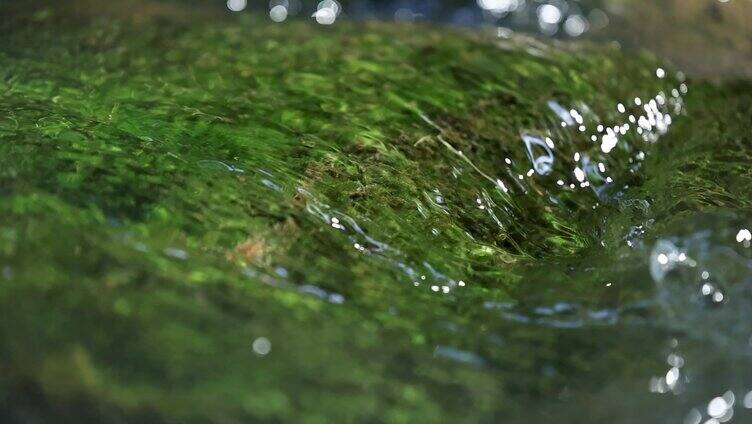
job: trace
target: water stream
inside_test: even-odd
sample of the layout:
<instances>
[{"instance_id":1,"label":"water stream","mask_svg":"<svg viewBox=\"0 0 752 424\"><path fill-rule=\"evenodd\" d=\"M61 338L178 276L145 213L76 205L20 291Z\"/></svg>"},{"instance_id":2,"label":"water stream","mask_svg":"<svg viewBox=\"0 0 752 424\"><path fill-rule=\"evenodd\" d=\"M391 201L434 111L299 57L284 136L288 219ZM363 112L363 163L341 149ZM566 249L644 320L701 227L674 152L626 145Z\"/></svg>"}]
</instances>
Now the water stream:
<instances>
[{"instance_id":1,"label":"water stream","mask_svg":"<svg viewBox=\"0 0 752 424\"><path fill-rule=\"evenodd\" d=\"M752 223L750 217L752 97L745 44L735 41L708 51L706 58L673 48L693 41L667 31L664 42L645 45L638 18L658 6L638 2L534 1L423 2L272 2L267 6L232 0L211 7L190 2L140 2L92 12L87 1L36 9L8 2L0 34L0 308L5 313L0 328L0 416L10 421L201 422L281 421L719 423L752 421ZM748 3L707 2L684 20L743 39L750 35L721 6L747 14ZM680 23L674 2L665 1L661 12ZM731 52L740 55L735 67L721 60Z\"/></svg>"}]
</instances>

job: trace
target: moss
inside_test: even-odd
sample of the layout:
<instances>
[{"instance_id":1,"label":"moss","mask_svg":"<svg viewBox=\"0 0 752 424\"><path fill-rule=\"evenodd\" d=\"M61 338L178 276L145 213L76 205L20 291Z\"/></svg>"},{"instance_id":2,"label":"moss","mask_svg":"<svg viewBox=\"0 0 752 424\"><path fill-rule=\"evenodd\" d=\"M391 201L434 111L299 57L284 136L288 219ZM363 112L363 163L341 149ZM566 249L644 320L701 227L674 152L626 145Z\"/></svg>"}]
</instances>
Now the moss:
<instances>
[{"instance_id":1,"label":"moss","mask_svg":"<svg viewBox=\"0 0 752 424\"><path fill-rule=\"evenodd\" d=\"M569 335L551 329L533 329L499 318L498 302L529 303L563 293L548 289L562 283L570 297L599 305L640 297L645 287L625 288L618 296L599 285L603 278L629 278L640 272L626 266L579 273L576 285L568 270L582 253L609 242L608 252L618 251L622 232L638 218L620 212L618 202L603 201L586 190L557 193L552 205L554 181L568 179L574 153L594 147L573 128L563 128L547 104L588 105L590 114L605 123L618 119L615 102L650 95L679 83L654 77L658 62L649 56L626 56L612 46L544 45L524 38L511 41L426 26L347 22L332 29L297 23L272 25L251 19L207 20L198 17L137 22L102 20L83 24L57 20L53 14L34 24L19 24L0 39L0 406L8 419L248 422L247 420L325 422L382 420L391 422L479 421L524 415L532 400L556 398L564 381L570 390L588 392L608 378L631 378L655 362L612 364L638 354L640 343L663 334L594 329ZM730 171L739 187L722 183L712 164L726 160L704 137L715 136L724 146L739 146L740 155L748 155L749 137L732 117L750 117L748 96L722 103L729 92L703 84L695 103L718 113L678 124L687 155L656 155L642 177L646 183L629 193L656 199L652 216L714 206L748 207L741 194L750 185L739 155ZM525 133L556 138L558 166L550 176L516 183L530 168L521 137ZM608 161L620 182L642 183L621 165L632 152L615 151ZM271 353L260 354L251 347L261 337L271 340ZM650 148L636 136L630 146ZM494 178L505 180L509 192L500 189ZM541 369L559 371L541 379ZM665 146L676 146L677 139L666 139Z\"/></svg>"}]
</instances>

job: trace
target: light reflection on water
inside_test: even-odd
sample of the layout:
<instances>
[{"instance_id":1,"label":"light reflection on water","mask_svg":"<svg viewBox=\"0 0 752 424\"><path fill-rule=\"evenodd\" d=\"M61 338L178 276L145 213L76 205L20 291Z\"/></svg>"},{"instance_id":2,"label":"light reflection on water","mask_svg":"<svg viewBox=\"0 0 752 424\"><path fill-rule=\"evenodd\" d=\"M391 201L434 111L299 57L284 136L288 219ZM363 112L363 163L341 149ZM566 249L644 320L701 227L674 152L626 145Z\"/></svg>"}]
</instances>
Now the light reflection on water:
<instances>
[{"instance_id":1,"label":"light reflection on water","mask_svg":"<svg viewBox=\"0 0 752 424\"><path fill-rule=\"evenodd\" d=\"M343 15L358 18L371 18L375 17L403 22L426 21L443 21L459 25L497 24L502 28L509 27L537 32L548 36L561 35L572 38L581 36L592 30L601 30L609 25L608 14L598 2L588 2L557 0L489 0L465 1L408 1L380 2L364 0L346 1L327 0L312 2L297 0L271 0L268 5L269 19L280 24L290 18L310 16L317 23L323 25L332 25ZM227 0L227 8L233 12L243 12L248 6L257 11L259 5L250 5L244 0Z\"/></svg>"},{"instance_id":2,"label":"light reflection on water","mask_svg":"<svg viewBox=\"0 0 752 424\"><path fill-rule=\"evenodd\" d=\"M486 187L479 186L479 194L473 201L473 206L485 212L495 226L502 230L515 222L515 196L537 196L542 188L553 200L561 190L567 192L585 189L594 192L598 201L607 202L611 200L605 194L611 186L618 184L620 177L615 179L606 173L605 162L613 165L615 169L633 172L635 168L622 161L638 162L644 159L643 144L656 142L660 136L666 133L672 121L671 113L678 117L682 111L681 96L657 103L653 98L639 113L640 126L629 131L624 125L609 123L606 129L598 117L587 113L587 121L575 108L566 113L576 123L589 126L603 134L602 139L609 137L615 140L608 150L596 142L580 141L577 145L591 146L573 153L574 163L555 168L555 142L549 137L537 137L526 134L521 134L523 154L530 160L532 168L522 170L509 160L500 162L504 170L481 170L472 159L440 137L445 130L421 113L420 118L439 133L436 137L445 145L450 155L448 159L458 161L454 166L456 170L468 166L480 180L466 174L461 177L475 184L482 182ZM298 193L306 200L306 210L329 227L346 234L353 249L367 256L375 256L391 264L405 274L408 282L440 294L448 294L456 288L466 286L462 276L448 277L427 261L408 257L398 249L369 235L355 219L331 208L306 189L298 188ZM445 214L451 215L440 192L436 190L425 198L429 205ZM578 137L576 130L571 128L572 135L565 140L573 145L560 144L559 149L571 153ZM539 177L549 176L555 169L563 178L554 183L551 177L545 181L534 181ZM414 199L419 211L426 217L426 209L419 199ZM611 158L611 152L617 145L624 155ZM470 205L454 205L455 210L464 211ZM603 161L595 164L589 154ZM634 112L623 108L621 115ZM564 109L553 111L562 119L560 112ZM275 184L264 178L265 185ZM552 205L561 207L554 199ZM573 166L570 172L564 166ZM540 129L546 134L551 130ZM660 92L654 98L662 98ZM551 100L548 105L558 104Z\"/></svg>"},{"instance_id":3,"label":"light reflection on water","mask_svg":"<svg viewBox=\"0 0 752 424\"><path fill-rule=\"evenodd\" d=\"M378 19L408 22L422 21L447 23L462 26L490 25L497 28L499 36L507 38L515 31L549 37L572 39L582 38L615 39L629 46L656 51L695 72L707 76L717 74L748 77L752 76L752 62L738 53L749 50L748 21L752 15L752 4L743 0L658 0L651 2L620 0L455 0L434 1L420 0L381 1L365 0L339 1L271 0L265 9L263 2L247 4L244 0L228 0L228 8L236 13L248 9L260 13L267 13L272 21L282 23L287 20L309 18L322 25L335 25L338 19ZM689 38L694 47L687 48ZM703 34L699 39L693 31Z\"/></svg>"},{"instance_id":4,"label":"light reflection on water","mask_svg":"<svg viewBox=\"0 0 752 424\"><path fill-rule=\"evenodd\" d=\"M642 258L656 284L655 297L603 308L565 302L525 305L503 302L485 301L482 306L490 315L513 325L548 327L554 331L581 331L601 327L649 327L680 332L691 340L687 344L682 337L670 338L671 351L666 357L667 370L660 376L645 376L645 390L658 395L673 395L687 412L683 422L732 422L735 408L752 407L751 387L744 380L719 378L711 364L700 359L705 348L724 358L727 351L747 358L752 338L745 320L752 312L752 296L738 279L752 274L752 261L734 250L749 248L752 237L746 227L731 230L727 227L701 231L680 238L662 239L647 248L640 238L654 222L650 220L631 229L623 238ZM564 208L556 199L563 192L585 190L594 193L593 209L616 201L621 208L647 212L650 207L649 201L639 199L619 200L627 180L641 172L641 164L650 153L650 146L658 141L684 113L684 96L689 90L681 72L662 91L617 102L609 108L615 113L605 118L595 116L587 105L565 106L552 99L547 104L556 120L550 128L537 128L535 134L522 131L518 147L529 162L523 166L507 158L499 161L500 169L481 169L470 156L441 137L447 130L422 113L418 119L436 131L435 137L444 145L456 179L478 185L477 197L459 205L449 205L438 189L414 201L421 215L427 219L433 210L449 216L473 207L487 213L487 218L502 230L514 224L518 196L539 198L544 191L552 208ZM345 235L351 247L364 255L364 259L383 261L404 274L406 284L441 295L447 295L466 285L462 275L448 277L440 271L441 267L405 253L369 235L354 218L332 209L307 190L299 188L308 212L326 226ZM493 363L479 352L441 344L435 346L434 356L474 367L494 367ZM333 303L342 303L344 298L316 286L304 285L300 290ZM478 343L496 345L504 338L502 334L492 334ZM667 286L667 279L683 268L690 269L672 286ZM660 67L654 72L657 79L667 79L666 71ZM692 342L711 343L699 350ZM708 260L721 269L703 267ZM556 374L556 368L549 368L546 373ZM729 218L718 221L728 226ZM565 130L566 136L557 138Z\"/></svg>"},{"instance_id":5,"label":"light reflection on water","mask_svg":"<svg viewBox=\"0 0 752 424\"><path fill-rule=\"evenodd\" d=\"M566 209L556 198L562 193L582 190L593 195L592 209L597 209L603 204L618 203L621 209L647 212L650 207L648 201L639 199L619 200L626 180L640 173L640 164L649 155L650 145L656 143L684 113L683 95L688 91L683 75L679 75L663 91L616 103L608 107L614 113L605 118L596 117L587 105L565 107L553 99L547 104L555 118L550 128L543 127L536 130L539 136L522 133L516 157L526 157L529 162L523 166L507 158L498 161L500 169L481 169L472 158L441 137L447 130L422 113L417 117L436 132L436 137L446 149L446 159L452 163L455 180L476 185L478 195L473 199L464 199L465 204L449 204L439 189L424 193L424 198L413 199L421 216L427 220L434 211L450 217L474 207L486 213L486 218L501 229L514 225L519 197L543 198L540 193L546 192L552 207ZM662 309L666 296L659 283L655 298L642 299L610 307L597 307L567 302L525 305L506 302L485 301L482 305L486 319L505 321L504 325L546 327L558 332L577 332L597 328L655 328L672 331L677 329L674 323L655 319L655 312ZM297 191L304 198L307 212L321 224L345 237L350 247L363 255L363 260L383 262L404 274L404 283L440 295L448 295L466 286L463 275L446 276L441 271L441 264L434 265L418 257L414 257L390 245L389 241L372 237L356 219L331 208L310 191L299 187ZM645 390L658 394L672 393L680 397L694 385L702 388L698 391L706 394L702 381L692 380L694 361L686 364L681 349L674 349L666 361L670 366L662 377L645 376ZM650 264L651 273L658 284L674 263L691 264L696 263L669 242L659 241L655 249L668 251L650 255L640 239L650 222L632 228L623 238ZM440 344L435 346L433 356L475 367L496 367L481 352ZM727 392L726 397L711 399L707 413L692 408L689 419L706 415L725 423L732 418L734 403ZM333 303L342 303L346 298L312 285L302 285L298 290ZM695 325L708 322L703 318L697 323L679 322L691 337L700 336ZM504 337L502 331L477 342L483 345L497 345ZM735 237L748 244L749 235L741 230ZM656 79L667 79L665 71L660 68L655 71ZM716 288L709 295L712 302L720 303ZM687 304L673 306L680 313L687 313ZM557 375L556 367L548 367L544 374ZM724 339L730 335L722 331L719 336ZM434 235L442 230L433 228Z\"/></svg>"},{"instance_id":6,"label":"light reflection on water","mask_svg":"<svg viewBox=\"0 0 752 424\"><path fill-rule=\"evenodd\" d=\"M478 195L473 199L464 199L465 204L450 204L438 188L413 201L424 220L436 212L451 217L472 207L485 212L486 218L501 229L515 224L518 197L547 198L552 207L566 209L557 199L562 192L585 191L593 194L592 208L616 202L621 209L647 212L651 204L642 199L619 200L626 180L640 173L640 165L650 153L650 145L656 143L684 113L683 97L688 90L684 77L680 74L659 92L621 100L608 107L613 113L604 119L592 113L587 105L565 106L552 99L547 104L554 118L550 127L537 128L535 134L522 131L517 147L528 162L524 165L507 158L498 161L500 169L481 169L469 154L460 151L441 137L447 130L422 113L415 118L432 129L447 151L446 159L452 163L455 180L476 185ZM737 311L719 313L709 307L728 304L732 295L737 305L741 295L705 281L695 295L668 293L664 279L679 267L702 268L702 254L727 248L702 240L722 234L725 230L697 233L677 241L659 240L650 251L640 240L651 221L633 227L624 237L626 244L639 252L656 283L655 297L620 304L614 307L596 307L570 302L527 304L486 301L481 306L487 319L504 321L503 325L545 327L557 332L580 332L595 328L652 328L683 332L688 337L711 342L712 350L743 352L749 350L749 334L737 335L727 329L752 314L752 298ZM329 230L342 235L350 248L362 255L363 260L385 263L404 275L404 283L437 295L454 295L454 290L468 286L462 275L448 276L442 273L441 266L406 253L390 244L389 240L374 237L354 218L332 208L311 191L300 186L295 190L303 198L308 215ZM732 420L735 408L741 407L735 396L742 398L747 387L736 381L725 382L719 390L734 387L738 394L728 390L700 405L698 399L709 394L708 388L719 386L706 380L717 378L697 356L701 351L684 351L682 339L670 338L671 352L666 356L667 369L663 375L645 377L645 390L658 395L670 394L680 399L680 406L694 403L683 422L701 422L706 419L728 422ZM438 343L433 350L434 357L480 368L498 366L480 352ZM298 292L340 305L348 300L342 295L312 284L296 286ZM266 275L247 267L246 274L279 287L293 287L287 280L287 271L280 267ZM502 331L477 340L485 348L505 343ZM280 192L284 191L271 173L263 171L259 173L263 184ZM739 245L749 247L750 233L744 227L733 235ZM728 282L703 267L698 279ZM225 168L236 173L230 165L207 161L206 165ZM667 79L666 72L660 67L655 71L656 79ZM559 372L551 366L541 373L553 376ZM665 311L668 317L656 319L656 311ZM455 332L473 331L449 325ZM686 254L690 247L703 253ZM739 339L740 346L727 346ZM442 229L432 228L436 236Z\"/></svg>"},{"instance_id":7,"label":"light reflection on water","mask_svg":"<svg viewBox=\"0 0 752 424\"><path fill-rule=\"evenodd\" d=\"M552 98L539 100L538 108L549 113L504 141L510 152L494 159L495 167L483 166L473 151L463 151L447 123L416 109L412 119L428 133L414 144L435 142L452 173L445 176L452 184L473 187L471 197L452 196L446 188L426 190L411 200L430 234L417 234L420 228L402 220L402 229L413 229L420 240L436 238L435 246L407 246L388 230L371 228L368 215L347 214L330 205L325 195L311 188L303 176L284 172L279 157L255 167L237 166L225 158L208 158L195 162L199 171L251 178L275 197L300 199L308 223L335 239L333 260L390 268L407 288L472 310L464 324L442 318L432 351L433 357L471 367L497 371L505 366L493 354L495 350L518 347L536 349L535 343L510 337L521 328L533 328L560 341L587 340L604 333L625 334L635 331L666 340L665 368L658 375L643 375L639 391L667 397L669 416L691 423L733 421L736 410L752 407L749 358L752 335L747 320L752 313L750 223L740 216L692 217L675 232L667 231L655 242L642 238L657 223L652 219L637 219L619 239L630 249L622 258L585 258L590 264L549 263L551 272L564 272L569 280L597 275L600 292L571 295L569 286L549 288L539 274L522 283L510 300L499 301L465 275L446 271L447 265L429 253L444 252L451 258L453 246L441 244L441 235L450 229L435 218L463 221L467 238L477 241L479 254L495 255L494 241L485 239L482 232L470 234L473 225L506 231L525 224L527 204L545 204L544 211L566 217L586 208L598 220L601 208L616 207L625 214L647 216L651 206L649 199L622 199L631 181L641 176L643 162L650 157L652 147L670 132L674 123L686 118L685 95L691 90L683 74L658 68L649 70L650 85L661 87L654 92L635 92L604 105ZM609 21L599 8L587 11L565 1L537 2L484 0L471 7L482 9L480 19L502 24L505 19L525 21L549 36L563 31L573 38ZM307 281L305 273L280 263L269 260L248 261L240 270L251 281L303 294L335 308L347 307L353 298L318 281ZM311 17L320 25L332 25L357 4L346 5L327 0L319 2ZM655 285L646 297L623 300L611 294L650 275ZM301 4L293 1L271 1L270 18L279 23L303 11ZM629 349L623 345L641 341L618 339L590 357L593 365L601 364L609 353ZM254 338L252 349L258 356L274 355L271 336ZM161 251L173 261L190 261L190 252L168 245ZM401 7L394 12L397 20L415 20L425 16L419 9ZM540 379L554 378L567 371L550 362L540 365ZM251 240L245 248L249 257L264 256L262 242ZM238 13L248 7L246 1L228 0L227 8ZM531 44L527 50L530 55L546 57L545 48ZM469 12L461 7L451 19L463 23ZM391 315L404 313L392 305L383 305ZM508 32L498 32L500 46L507 42ZM471 341L465 343L444 334L459 334ZM645 346L646 355L656 355L656 346ZM3 276L12 276L12 269L3 267ZM638 396L626 388L620 396ZM629 269L622 276L621 259ZM143 246L130 240L137 251Z\"/></svg>"}]
</instances>

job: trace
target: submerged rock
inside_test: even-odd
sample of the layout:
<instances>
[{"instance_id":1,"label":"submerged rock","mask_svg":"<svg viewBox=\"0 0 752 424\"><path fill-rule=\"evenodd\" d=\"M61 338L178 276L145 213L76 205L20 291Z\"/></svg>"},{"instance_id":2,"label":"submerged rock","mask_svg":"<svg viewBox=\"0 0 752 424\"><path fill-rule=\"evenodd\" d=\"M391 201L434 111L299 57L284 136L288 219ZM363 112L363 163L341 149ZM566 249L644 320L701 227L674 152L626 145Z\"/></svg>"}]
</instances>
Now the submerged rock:
<instances>
[{"instance_id":1,"label":"submerged rock","mask_svg":"<svg viewBox=\"0 0 752 424\"><path fill-rule=\"evenodd\" d=\"M651 285L626 285L632 275L647 280L647 257L623 244L629 228L660 218L726 203L744 210L750 201L737 195L750 187L748 172L738 162L731 171L740 187L724 189L710 173L721 145L747 157L751 141L737 117L749 116L749 86L718 88L699 83L696 103L683 77L649 56L627 56L612 46L549 44L522 38L504 39L434 27L358 22L324 29L298 22L280 26L245 18L220 20L191 17L161 20L72 22L49 16L7 27L0 39L0 262L5 278L0 285L1 410L10 419L177 421L317 420L456 421L539 419L552 411L574 417L556 399L584 399L607 383L628 391L636 370L652 369L659 356L641 357L646 342L658 344L670 327L661 324L639 333L620 314L654 295ZM651 156L672 134L678 124L685 156ZM555 303L577 305L578 310L542 316ZM483 304L511 304L501 313ZM644 411L675 412L669 407Z\"/></svg>"}]
</instances>

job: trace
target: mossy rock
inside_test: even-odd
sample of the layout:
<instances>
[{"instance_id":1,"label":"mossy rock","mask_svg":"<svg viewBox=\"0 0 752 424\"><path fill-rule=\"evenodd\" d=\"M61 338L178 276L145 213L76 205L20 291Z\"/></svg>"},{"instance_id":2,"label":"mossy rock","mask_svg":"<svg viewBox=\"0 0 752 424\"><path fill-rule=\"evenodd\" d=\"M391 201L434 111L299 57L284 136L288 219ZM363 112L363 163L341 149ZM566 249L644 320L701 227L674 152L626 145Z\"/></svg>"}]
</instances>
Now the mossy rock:
<instances>
[{"instance_id":1,"label":"mossy rock","mask_svg":"<svg viewBox=\"0 0 752 424\"><path fill-rule=\"evenodd\" d=\"M605 378L632 378L651 363L625 360L638 355L641 341L664 334L602 329L573 334L530 328L501 318L490 304L521 301L535 281L562 282L575 296L597 305L642 296L645 286L626 287L616 296L601 286L602 276L623 271L620 266L599 268L575 283L567 270L584 252L619 251L623 230L644 216L624 210L624 200L643 193L656 200L655 216L716 206L747 208L749 201L737 196L750 187L746 169L733 171L739 186L714 185L711 162L723 160L703 137L710 136L748 156L749 139L733 116L749 120L749 87L697 86L698 108L709 113L717 105L725 112L683 123L682 107L671 109L689 156L672 154L637 174L626 164L653 143L633 133L608 155L575 125L564 125L556 107L581 110L588 122L614 123L621 119L617 103L669 93L683 82L673 76L655 77L660 64L652 56L626 55L613 46L549 44L519 37L507 39L439 27L356 22L325 28L297 22L277 26L246 17L220 20L189 17L134 22L109 19L83 23L39 15L6 27L0 39L0 310L0 406L6 419L128 422L369 421L404 422L477 421L526 416L531 401L556 398L565 382L585 394ZM585 152L611 170L615 182L598 194L591 189L561 189L556 180L570 181ZM525 135L555 142L555 166L538 176L525 149ZM668 182L652 177L650 169L674 173ZM559 371L541 378L548 366Z\"/></svg>"}]
</instances>

